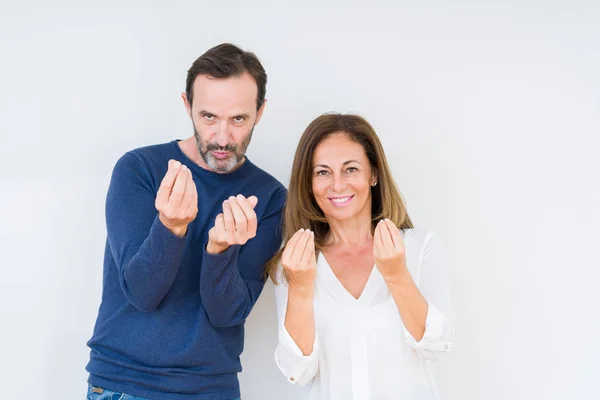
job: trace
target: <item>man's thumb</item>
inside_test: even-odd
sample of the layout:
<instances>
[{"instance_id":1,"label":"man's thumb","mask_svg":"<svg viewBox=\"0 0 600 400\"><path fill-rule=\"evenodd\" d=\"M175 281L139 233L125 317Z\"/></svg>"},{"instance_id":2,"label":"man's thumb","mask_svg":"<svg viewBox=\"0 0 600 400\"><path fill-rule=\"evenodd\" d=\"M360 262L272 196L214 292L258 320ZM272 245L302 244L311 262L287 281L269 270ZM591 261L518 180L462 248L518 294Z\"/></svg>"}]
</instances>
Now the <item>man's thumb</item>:
<instances>
[{"instance_id":1,"label":"man's thumb","mask_svg":"<svg viewBox=\"0 0 600 400\"><path fill-rule=\"evenodd\" d=\"M247 199L252 208L255 208L258 202L258 198L254 195L247 198Z\"/></svg>"}]
</instances>

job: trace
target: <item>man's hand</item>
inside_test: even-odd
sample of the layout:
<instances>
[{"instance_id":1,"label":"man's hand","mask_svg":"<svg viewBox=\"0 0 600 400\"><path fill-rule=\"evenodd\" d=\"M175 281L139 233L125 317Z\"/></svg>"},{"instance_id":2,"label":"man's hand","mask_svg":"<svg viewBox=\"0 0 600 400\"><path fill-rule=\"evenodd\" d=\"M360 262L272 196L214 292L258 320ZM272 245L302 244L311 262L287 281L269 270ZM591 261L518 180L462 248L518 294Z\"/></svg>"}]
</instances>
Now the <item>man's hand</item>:
<instances>
[{"instance_id":1,"label":"man's hand","mask_svg":"<svg viewBox=\"0 0 600 400\"><path fill-rule=\"evenodd\" d=\"M208 242L206 248L207 253L212 254L216 254L224 252L232 245L243 245L250 239L256 236L257 226L257 218L254 209L258 201L257 196L251 196L246 198L240 194L235 197L233 195L223 202L223 212L217 215L214 226L210 230L208 236Z\"/></svg>"},{"instance_id":2,"label":"man's hand","mask_svg":"<svg viewBox=\"0 0 600 400\"><path fill-rule=\"evenodd\" d=\"M158 190L155 202L155 206L159 213L159 218L165 227L174 234L180 237L186 236L187 228L189 223L194 220L198 212L198 200L196 187L190 170L178 161L173 160L169 160L168 165L168 170L164 177Z\"/></svg>"}]
</instances>

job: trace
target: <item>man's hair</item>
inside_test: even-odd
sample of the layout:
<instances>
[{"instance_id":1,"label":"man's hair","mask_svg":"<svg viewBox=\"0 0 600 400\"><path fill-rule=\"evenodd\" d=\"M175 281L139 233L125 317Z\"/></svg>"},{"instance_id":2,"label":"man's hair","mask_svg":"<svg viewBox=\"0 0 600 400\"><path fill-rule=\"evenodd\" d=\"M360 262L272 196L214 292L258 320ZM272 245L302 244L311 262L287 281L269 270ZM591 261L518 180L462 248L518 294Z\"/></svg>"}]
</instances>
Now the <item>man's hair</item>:
<instances>
[{"instance_id":1,"label":"man's hair","mask_svg":"<svg viewBox=\"0 0 600 400\"><path fill-rule=\"evenodd\" d=\"M263 105L266 93L267 75L261 63L255 54L244 50L230 43L224 43L211 48L198 58L194 62L187 74L186 85L186 93L189 104L191 105L193 101L193 85L195 80L198 75L208 75L214 78L221 79L232 77L239 77L245 72L249 73L255 81L258 89L257 96L257 111Z\"/></svg>"}]
</instances>

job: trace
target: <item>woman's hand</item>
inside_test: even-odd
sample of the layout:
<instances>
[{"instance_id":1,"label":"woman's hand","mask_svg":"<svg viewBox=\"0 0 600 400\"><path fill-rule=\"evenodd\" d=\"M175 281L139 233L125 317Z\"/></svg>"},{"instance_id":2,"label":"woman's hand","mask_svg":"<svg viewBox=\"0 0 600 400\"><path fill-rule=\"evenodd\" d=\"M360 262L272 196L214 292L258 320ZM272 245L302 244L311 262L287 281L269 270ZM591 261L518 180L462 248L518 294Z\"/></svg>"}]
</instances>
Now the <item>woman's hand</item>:
<instances>
[{"instance_id":1,"label":"woman's hand","mask_svg":"<svg viewBox=\"0 0 600 400\"><path fill-rule=\"evenodd\" d=\"M403 239L399 230L390 219L380 220L375 229L373 241L373 254L376 265L379 271L385 280L400 278L404 276L408 271L406 265L405 247Z\"/></svg>"},{"instance_id":2,"label":"woman's hand","mask_svg":"<svg viewBox=\"0 0 600 400\"><path fill-rule=\"evenodd\" d=\"M301 229L294 234L287 244L282 255L282 265L287 275L288 281L291 289L305 289L312 293L316 274L316 260L314 242L314 235L313 231Z\"/></svg>"}]
</instances>

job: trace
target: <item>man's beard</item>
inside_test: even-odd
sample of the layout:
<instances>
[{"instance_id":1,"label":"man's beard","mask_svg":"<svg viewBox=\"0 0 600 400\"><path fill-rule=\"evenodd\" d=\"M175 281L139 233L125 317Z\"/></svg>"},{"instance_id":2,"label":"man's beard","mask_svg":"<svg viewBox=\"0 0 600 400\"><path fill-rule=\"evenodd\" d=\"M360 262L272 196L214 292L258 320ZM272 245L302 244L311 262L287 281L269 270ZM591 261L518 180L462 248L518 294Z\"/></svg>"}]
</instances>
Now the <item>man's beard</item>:
<instances>
[{"instance_id":1,"label":"man's beard","mask_svg":"<svg viewBox=\"0 0 600 400\"><path fill-rule=\"evenodd\" d=\"M220 173L226 173L230 172L237 167L244 157L252 136L254 128L254 125L249 134L239 146L235 144L231 143L224 146L220 146L215 143L203 142L194 124L194 135L198 151L200 156L211 170ZM231 154L225 159L218 159L209 152L214 151L226 151Z\"/></svg>"}]
</instances>

